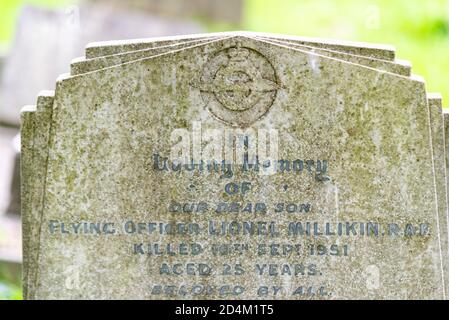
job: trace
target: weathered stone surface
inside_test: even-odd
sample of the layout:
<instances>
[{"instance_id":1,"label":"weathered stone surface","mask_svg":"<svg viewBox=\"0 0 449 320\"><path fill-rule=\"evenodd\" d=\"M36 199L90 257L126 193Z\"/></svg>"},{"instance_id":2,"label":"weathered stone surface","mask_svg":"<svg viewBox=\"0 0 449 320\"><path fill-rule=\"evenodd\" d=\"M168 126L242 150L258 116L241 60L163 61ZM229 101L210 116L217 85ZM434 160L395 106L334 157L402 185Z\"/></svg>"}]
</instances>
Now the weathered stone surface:
<instances>
[{"instance_id":1,"label":"weathered stone surface","mask_svg":"<svg viewBox=\"0 0 449 320\"><path fill-rule=\"evenodd\" d=\"M434 173L436 186L437 208L439 219L438 225L441 245L443 252L449 252L449 242L448 235L449 222L448 215L447 180L445 152L445 142L444 125L442 103L442 98L440 94L428 93L428 100L432 145L432 149L434 168ZM445 281L448 282L449 269L449 262L444 265L444 272L446 277Z\"/></svg>"},{"instance_id":2,"label":"weathered stone surface","mask_svg":"<svg viewBox=\"0 0 449 320\"><path fill-rule=\"evenodd\" d=\"M24 284L30 286L34 286L34 277L37 264L36 259L38 251L37 245L39 241L39 229L38 227L42 210L42 195L45 184L46 157L48 150L47 146L50 127L54 95L54 91L43 91L39 96L37 102L37 118L36 120L40 127L36 129L36 135L34 143L33 173L32 171L33 181L30 187L30 192L33 198L32 202L33 206L29 213L24 214L24 225L36 226L27 232L30 236L24 242L24 251L26 254L24 261ZM207 42L215 37L211 37L210 39L206 38L200 40L183 43L169 45L165 45L146 50L153 55L168 51L185 47L194 43L200 43ZM101 67L109 67L96 61L95 64L88 64L84 65L75 61L72 65L72 74L89 72ZM138 52L130 54L134 60L141 57L141 53ZM124 63L132 58L122 58L119 63ZM24 297L28 298L27 294L28 288L24 292ZM119 57L111 57L116 59Z\"/></svg>"},{"instance_id":3,"label":"weathered stone surface","mask_svg":"<svg viewBox=\"0 0 449 320\"><path fill-rule=\"evenodd\" d=\"M432 141L434 153L438 199L438 215L440 219L438 228L441 230L442 249L444 253L448 251L447 240L447 204L444 197L446 187L443 181L446 181L445 172L441 171L444 166L439 156L445 151L441 148L441 140L438 139L442 133L442 127L433 113L432 123ZM274 40L269 38L260 38L270 42L284 45L288 45L305 50L311 50L321 55L336 57L347 61L356 63L407 76L410 76L410 64L407 62L394 63L390 61L360 56L356 56L350 54L321 49L315 47L305 46L295 44L295 40L285 41ZM98 59L92 59L89 61L92 69L119 64L120 60L110 60L106 57L102 57ZM428 102L432 105L437 99L435 95L431 95ZM430 112L438 112L436 105ZM98 67L95 66L97 60L102 61L102 64L98 64ZM144 50L139 50L138 54L146 54ZM120 54L125 56L129 53L124 53ZM441 105L440 110L441 113Z\"/></svg>"},{"instance_id":4,"label":"weathered stone surface","mask_svg":"<svg viewBox=\"0 0 449 320\"><path fill-rule=\"evenodd\" d=\"M276 298L311 298L306 295L291 295L300 286L315 288L314 298L445 298L445 268L447 253L443 252L439 228L437 188L435 178L429 110L424 85L421 81L296 49L239 36L216 41L60 80L55 96L42 218L39 230L39 253L32 298L224 298L216 290L210 294L156 295L154 285L241 285L247 289L242 294L225 298L273 297L272 292L266 296L257 296L260 285L283 287ZM314 159L310 174L305 168L301 173L279 172L268 176L235 168L232 178L222 178L220 173L157 171L152 164L154 153L167 156L171 153L173 129L191 129L193 119L200 121L203 129L232 129L236 124L256 130L267 128L279 130L279 159ZM245 67L254 81L258 69L265 80L255 86L261 100L252 106L254 112L245 112L252 97L239 94L246 86L236 86L236 95L223 95L214 70L221 65L234 68ZM171 201L184 202L205 201L211 209L221 202L265 203L269 208L267 213L214 213L213 209L200 213L174 213L169 210ZM237 222L274 221L281 236L209 235L207 226L211 221ZM187 236L138 233L127 234L123 228L126 221L167 223L171 222L198 223L202 232ZM322 232L326 233L326 222L330 227L358 221L356 235L288 236L287 229L290 222L316 222ZM183 242L194 243L204 246L205 252L195 255L152 255L137 253L133 244L146 243L171 244L175 247ZM214 271L213 275L161 275L158 270L164 262L171 266L178 263L207 263ZM70 222L115 222L116 234L74 234ZM291 253L284 255L257 254L257 245L274 244L302 244L300 257ZM311 203L311 211L306 213L279 213L272 210L276 203ZM210 251L213 244L249 244L250 250L215 256ZM225 186L231 182L240 183L251 182L252 190L244 195L227 195ZM340 255L311 255L310 248L318 246L341 248ZM376 235L360 234L360 223L370 223L379 223L380 232ZM428 232L405 235L408 224L415 227L427 225ZM257 275L256 264L277 264L278 269L265 267L262 275ZM317 160L328 165L324 175L317 171ZM285 265L297 267L298 275L288 275ZM400 234L392 236L387 226L399 228ZM62 222L67 228L72 233L62 234ZM214 97L226 108L220 109ZM348 255L343 254L345 245L349 248ZM238 59L244 53L248 60ZM266 109L263 117L257 116Z\"/></svg>"},{"instance_id":5,"label":"weathered stone surface","mask_svg":"<svg viewBox=\"0 0 449 320\"><path fill-rule=\"evenodd\" d=\"M395 55L395 47L377 44L375 45L366 43L343 41L327 40L312 38L264 33L248 32L244 32L238 32L239 35L251 37L265 37L269 39L275 39L285 41L290 41L296 44L318 47L324 49L345 52L350 54L392 61L394 61ZM180 37L166 37L117 41L111 41L90 43L86 48L86 57L91 58L131 51L146 49L153 47L157 42L161 44L167 44L182 40L192 40L200 38L214 36L221 37L238 34L235 32L222 32L220 33L212 33L192 35L188 35Z\"/></svg>"},{"instance_id":6,"label":"weathered stone surface","mask_svg":"<svg viewBox=\"0 0 449 320\"><path fill-rule=\"evenodd\" d=\"M97 58L83 59L77 59L72 65L71 75L75 75L132 61L140 58L147 57L167 51L177 45L170 44L163 46L158 46L153 48L130 51L103 56ZM309 51L322 55L332 57L359 64L407 76L411 75L411 65L407 62L396 62L349 54L345 52L340 52L324 49L320 49L320 47L306 46L295 44L293 40L288 42L284 41L274 40L274 43L292 46L302 50ZM185 47L197 43L202 40L191 40L180 45ZM164 40L164 43L171 43L177 40ZM273 42L273 40L266 37L260 39ZM208 41L221 38L218 37L214 38L206 38ZM302 41L297 42L302 44ZM156 46L156 43L151 44Z\"/></svg>"},{"instance_id":7,"label":"weathered stone surface","mask_svg":"<svg viewBox=\"0 0 449 320\"><path fill-rule=\"evenodd\" d=\"M23 188L32 206L24 206L22 209L22 218L24 229L23 246L23 252L24 298L28 297L28 291L35 285L34 270L29 266L36 266L39 246L39 227L41 219L44 192L46 176L48 149L48 144L53 107L54 91L43 91L38 95L36 110L33 114L34 125L33 128L34 132L32 142L24 142L29 145L28 150L31 150L31 159L27 163L32 163L32 168L29 179L21 180L25 187ZM27 126L27 119L25 118L24 126ZM24 154L30 154L30 152L27 153L26 149Z\"/></svg>"},{"instance_id":8,"label":"weathered stone surface","mask_svg":"<svg viewBox=\"0 0 449 320\"><path fill-rule=\"evenodd\" d=\"M219 37L201 37L201 39L175 43L178 40L170 40L169 44L165 41L161 42L165 45L158 46L158 42L154 43L154 48L134 51L108 56L100 57L96 59L90 59L86 60L82 59L76 59L80 61L72 62L72 75L76 75L119 64L129 62L136 59L144 57L148 57L168 51L190 46L194 44L198 44L210 41ZM376 59L352 55L344 53L320 49L312 47L298 45L291 42L275 41L278 43L292 45L298 48L302 48L306 50L310 49L321 54L330 54L341 58L345 58L351 61L355 61L359 63L365 63L369 66L372 66L373 60L378 61L385 62L387 66L392 65L391 70L388 71L400 73L410 73L410 69L402 69L394 70L393 63ZM39 181L37 185L45 183L40 181Z\"/></svg>"},{"instance_id":9,"label":"weathered stone surface","mask_svg":"<svg viewBox=\"0 0 449 320\"><path fill-rule=\"evenodd\" d=\"M215 37L208 37L205 35L184 36L182 40L187 39L186 42L182 42L176 37L171 37L159 38L158 40L148 41L144 44L151 49L144 49L128 51L109 55L103 55L97 58L77 59L72 63L71 74L75 75L132 61L144 57L148 57L168 51L171 48L176 49L176 47L187 47L194 44L198 41L208 41L214 39L220 39L219 35L224 37L230 33L220 33ZM256 37L263 40L270 41L282 45L294 46L299 49L306 50L326 56L328 56L363 65L407 76L411 76L411 66L409 62L399 60L395 62L369 57L370 51L364 52L363 49L369 49L373 46L359 43L359 47L354 47L357 45L352 43L352 51L341 46L337 47L344 51L337 51L322 49L323 45L317 45L310 39L310 46L299 45L305 40L282 40L278 40L283 36L277 36L273 38L266 37ZM86 56L89 56L89 48L104 47L109 47L110 45L106 43L100 44L89 45L86 50ZM346 51L363 53L369 56L360 56L347 53ZM241 34L254 34L252 33L245 33L241 32ZM199 39L207 39L205 40L197 40Z\"/></svg>"},{"instance_id":10,"label":"weathered stone surface","mask_svg":"<svg viewBox=\"0 0 449 320\"><path fill-rule=\"evenodd\" d=\"M77 75L121 64L144 58L147 58L155 55L177 50L216 40L219 37L211 37L209 38L202 38L198 40L193 40L158 46L151 48L122 53L90 59L79 58L71 62L71 75Z\"/></svg>"},{"instance_id":11,"label":"weathered stone surface","mask_svg":"<svg viewBox=\"0 0 449 320\"><path fill-rule=\"evenodd\" d=\"M25 267L29 264L28 255L30 253L26 244L28 243L32 236L31 231L31 227L27 219L31 211L32 202L31 201L31 178L33 170L33 149L34 129L35 123L34 118L36 109L35 106L27 106L21 109L21 151L22 155L21 160L21 198L22 226L22 239L24 255L23 256L23 264ZM27 293L28 279L26 272L24 270L24 297Z\"/></svg>"},{"instance_id":12,"label":"weathered stone surface","mask_svg":"<svg viewBox=\"0 0 449 320\"><path fill-rule=\"evenodd\" d=\"M199 34L175 36L156 37L140 39L118 40L93 42L86 45L85 52L86 59L91 59L134 51L144 50L162 46L177 44L181 42L199 41L210 38L218 38L228 36L228 33L207 33L203 34Z\"/></svg>"},{"instance_id":13,"label":"weathered stone surface","mask_svg":"<svg viewBox=\"0 0 449 320\"><path fill-rule=\"evenodd\" d=\"M281 45L285 45L296 48L304 50L310 50L320 55L341 59L350 62L363 65L374 68L406 76L411 76L411 66L409 62L405 61L395 61L383 60L369 57L365 56L361 56L350 54L344 52L322 49L319 47L306 46L298 44L293 40L289 41L284 41L274 40L270 38L264 37L266 38L258 38L272 43L276 43Z\"/></svg>"},{"instance_id":14,"label":"weathered stone surface","mask_svg":"<svg viewBox=\"0 0 449 320\"><path fill-rule=\"evenodd\" d=\"M449 152L448 154L449 146L449 109L447 108L443 108L443 113L444 133L444 139L445 143L444 148L445 146L444 154L445 154L446 174L447 195L448 201L449 199L449 179L447 175L449 171ZM448 203L448 207L449 209L449 205ZM448 220L449 222L449 217ZM449 235L449 230L448 233Z\"/></svg>"},{"instance_id":15,"label":"weathered stone surface","mask_svg":"<svg viewBox=\"0 0 449 320\"><path fill-rule=\"evenodd\" d=\"M393 46L377 44L363 43L364 42L339 41L328 39L329 40L304 37L280 35L265 33L260 33L259 36L271 39L275 39L295 44L312 45L320 48L338 51L344 51L347 53L360 56L363 56L390 61L394 61L395 57L395 49Z\"/></svg>"}]
</instances>

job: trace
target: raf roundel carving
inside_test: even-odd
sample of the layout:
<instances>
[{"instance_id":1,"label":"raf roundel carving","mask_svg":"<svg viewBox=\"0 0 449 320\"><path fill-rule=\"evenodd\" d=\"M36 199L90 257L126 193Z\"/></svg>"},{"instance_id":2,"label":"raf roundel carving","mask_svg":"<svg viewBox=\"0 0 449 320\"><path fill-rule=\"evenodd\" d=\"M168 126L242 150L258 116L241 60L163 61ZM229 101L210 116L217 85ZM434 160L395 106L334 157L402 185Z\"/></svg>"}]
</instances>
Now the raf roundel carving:
<instances>
[{"instance_id":1,"label":"raf roundel carving","mask_svg":"<svg viewBox=\"0 0 449 320\"><path fill-rule=\"evenodd\" d=\"M260 53L253 49L237 45L216 52L213 56L206 64L202 72L201 78L198 86L207 108L215 117L228 124L234 126L244 127L249 125L256 121L266 114L273 104L276 97L277 91L280 87L278 83L275 71L271 63Z\"/></svg>"}]
</instances>

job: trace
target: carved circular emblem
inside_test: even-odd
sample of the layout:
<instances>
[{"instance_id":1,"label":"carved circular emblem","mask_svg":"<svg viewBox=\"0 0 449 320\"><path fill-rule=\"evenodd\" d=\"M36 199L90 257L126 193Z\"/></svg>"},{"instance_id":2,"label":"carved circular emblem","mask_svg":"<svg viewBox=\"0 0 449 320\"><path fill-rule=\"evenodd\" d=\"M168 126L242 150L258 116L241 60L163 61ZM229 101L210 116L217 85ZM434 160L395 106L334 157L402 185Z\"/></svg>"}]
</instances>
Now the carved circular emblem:
<instances>
[{"instance_id":1,"label":"carved circular emblem","mask_svg":"<svg viewBox=\"0 0 449 320\"><path fill-rule=\"evenodd\" d=\"M238 46L226 48L215 53L205 66L198 86L209 111L217 118L233 126L247 126L259 119L267 112L274 102L279 87L275 71L270 62L261 54L254 49Z\"/></svg>"}]
</instances>

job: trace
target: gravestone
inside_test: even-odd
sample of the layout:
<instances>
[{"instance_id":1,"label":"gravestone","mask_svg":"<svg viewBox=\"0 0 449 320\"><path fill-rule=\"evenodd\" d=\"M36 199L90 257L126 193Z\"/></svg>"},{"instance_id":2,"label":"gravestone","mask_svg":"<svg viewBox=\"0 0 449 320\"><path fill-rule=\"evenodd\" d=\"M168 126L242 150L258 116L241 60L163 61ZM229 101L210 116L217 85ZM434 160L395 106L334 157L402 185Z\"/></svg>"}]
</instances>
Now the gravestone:
<instances>
[{"instance_id":1,"label":"gravestone","mask_svg":"<svg viewBox=\"0 0 449 320\"><path fill-rule=\"evenodd\" d=\"M444 128L440 97L426 93L424 81L410 73L410 64L397 60L392 47L263 34L240 32L92 44L86 48L86 58L74 60L71 74L59 77L55 92L41 92L36 107L26 107L22 113L22 194L25 298L32 299L75 298L182 299L446 299L448 267L447 190Z\"/></svg>"},{"instance_id":2,"label":"gravestone","mask_svg":"<svg viewBox=\"0 0 449 320\"><path fill-rule=\"evenodd\" d=\"M445 144L444 145L445 151L444 149L445 159L446 169L446 173L449 173L449 156L448 152L449 148L449 109L444 107L443 111L444 137ZM449 180L447 176L446 175L447 194L448 200L449 198Z\"/></svg>"}]
</instances>

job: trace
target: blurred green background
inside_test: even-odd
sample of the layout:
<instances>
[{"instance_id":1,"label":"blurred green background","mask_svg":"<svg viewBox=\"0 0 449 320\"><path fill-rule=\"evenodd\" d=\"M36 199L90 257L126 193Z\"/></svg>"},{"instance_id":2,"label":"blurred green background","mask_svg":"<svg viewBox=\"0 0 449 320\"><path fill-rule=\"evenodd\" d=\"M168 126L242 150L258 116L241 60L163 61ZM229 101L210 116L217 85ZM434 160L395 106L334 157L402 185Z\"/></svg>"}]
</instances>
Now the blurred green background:
<instances>
[{"instance_id":1,"label":"blurred green background","mask_svg":"<svg viewBox=\"0 0 449 320\"><path fill-rule=\"evenodd\" d=\"M394 45L397 49L398 58L411 61L413 68L413 73L423 76L426 80L428 91L433 92L441 92L444 97L445 106L449 107L449 86L447 82L449 75L449 0L340 0L336 1L324 0L246 0L242 25L233 25L209 22L205 24L209 31L220 31L238 29L341 39L381 43ZM6 51L14 33L15 20L22 4L29 4L50 7L64 6L78 2L67 0L1 0L0 5L0 50Z\"/></svg>"},{"instance_id":2,"label":"blurred green background","mask_svg":"<svg viewBox=\"0 0 449 320\"><path fill-rule=\"evenodd\" d=\"M443 94L443 104L449 108L449 86L447 82L449 78L449 0L398 0L394 1L382 0L340 0L336 1L320 0L246 0L244 4L244 15L241 25L232 25L207 21L201 21L208 31L223 31L239 29L243 30L267 32L371 42L394 45L397 49L397 57L411 62L413 66L413 73L423 76L426 80L428 92L439 92ZM67 0L0 0L0 51L6 53L13 38L16 21L21 5L30 4L47 7L61 7L78 2ZM20 291L19 287L0 279L0 299L20 298Z\"/></svg>"}]
</instances>

